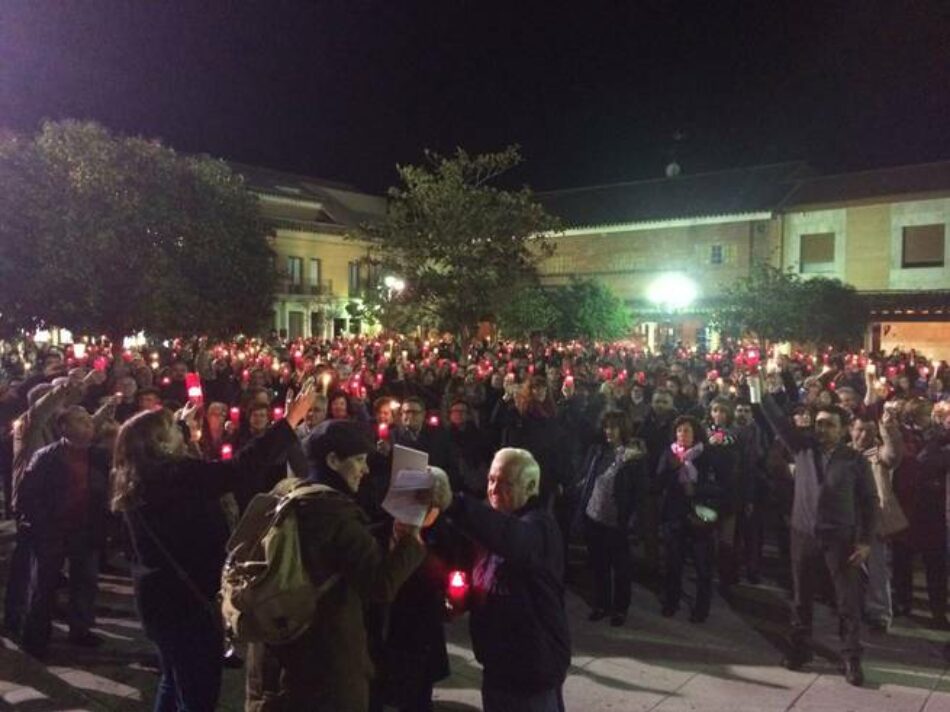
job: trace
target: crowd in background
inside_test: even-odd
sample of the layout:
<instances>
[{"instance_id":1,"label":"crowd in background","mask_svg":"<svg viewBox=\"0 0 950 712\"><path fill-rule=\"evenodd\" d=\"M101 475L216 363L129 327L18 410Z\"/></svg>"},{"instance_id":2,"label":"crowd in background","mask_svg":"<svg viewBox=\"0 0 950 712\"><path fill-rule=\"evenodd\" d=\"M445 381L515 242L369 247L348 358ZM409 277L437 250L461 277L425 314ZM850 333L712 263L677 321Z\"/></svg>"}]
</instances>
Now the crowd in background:
<instances>
[{"instance_id":1,"label":"crowd in background","mask_svg":"<svg viewBox=\"0 0 950 712\"><path fill-rule=\"evenodd\" d=\"M813 436L823 414L838 418L838 440L866 458L874 516L854 500L853 527L873 526L860 562L870 576L858 614L874 629L886 631L893 617L911 613L913 564L918 555L924 564L932 626L947 629L947 475L950 464L950 367L917 353L766 352L755 346L726 345L713 353L674 345L650 353L630 343L483 342L464 349L450 339L368 338L287 341L275 335L268 339L180 339L122 350L91 342L56 348L25 341L4 345L0 367L0 457L5 515L18 518L18 545L7 586L4 625L21 636L25 648L42 657L49 643L52 602L65 562L69 561L70 639L78 645L98 645L91 627L99 561L124 544L108 508L111 459L120 426L138 413L167 409L185 419L189 451L204 461L230 460L275 429L307 382L317 393L295 427L297 438L273 457L259 457L222 506L231 527L254 494L270 490L289 474L308 477L307 439L330 422L349 421L374 444L356 499L371 521L382 521L393 445L422 449L447 474L454 492L484 500L493 456L500 447L527 449L540 466L539 500L554 514L563 535L565 561L571 541L585 544L591 575L589 619L624 626L634 576L657 590L659 614L674 617L684 602L683 567L692 560L697 580L688 619L701 625L713 604L715 579L724 595L742 580L758 583L767 544L784 563L803 555L793 515L799 460L790 439ZM426 530L431 556L408 580L387 614L389 622L370 643L377 661L426 659L412 671L424 678L413 691L399 690L404 709L424 709L433 683L449 673L441 622L446 568L467 562L445 524ZM430 626L399 627L421 609L429 611ZM856 656L857 622L846 655ZM839 613L846 617L851 604L838 596ZM858 500L865 473L856 473Z\"/></svg>"}]
</instances>

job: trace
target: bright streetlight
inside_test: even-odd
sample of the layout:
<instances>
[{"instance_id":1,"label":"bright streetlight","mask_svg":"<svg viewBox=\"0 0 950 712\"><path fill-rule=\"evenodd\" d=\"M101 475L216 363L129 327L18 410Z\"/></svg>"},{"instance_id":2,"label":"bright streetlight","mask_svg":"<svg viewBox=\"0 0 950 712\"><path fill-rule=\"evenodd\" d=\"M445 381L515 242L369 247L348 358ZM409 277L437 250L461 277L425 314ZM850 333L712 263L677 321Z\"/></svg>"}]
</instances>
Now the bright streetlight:
<instances>
[{"instance_id":1,"label":"bright streetlight","mask_svg":"<svg viewBox=\"0 0 950 712\"><path fill-rule=\"evenodd\" d=\"M658 306L671 310L686 308L696 300L699 292L698 287L694 281L682 273L666 273L656 278L649 286L647 290L647 299Z\"/></svg>"},{"instance_id":2,"label":"bright streetlight","mask_svg":"<svg viewBox=\"0 0 950 712\"><path fill-rule=\"evenodd\" d=\"M403 279L388 274L383 281L385 287L392 292L401 292L405 289L406 285Z\"/></svg>"}]
</instances>

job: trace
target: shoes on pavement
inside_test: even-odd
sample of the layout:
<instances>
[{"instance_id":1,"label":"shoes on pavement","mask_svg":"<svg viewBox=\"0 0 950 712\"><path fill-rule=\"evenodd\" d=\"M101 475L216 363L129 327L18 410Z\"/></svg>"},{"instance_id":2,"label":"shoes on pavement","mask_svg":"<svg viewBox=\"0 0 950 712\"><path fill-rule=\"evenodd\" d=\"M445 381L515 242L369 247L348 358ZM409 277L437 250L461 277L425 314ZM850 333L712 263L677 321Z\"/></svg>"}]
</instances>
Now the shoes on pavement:
<instances>
[{"instance_id":1,"label":"shoes on pavement","mask_svg":"<svg viewBox=\"0 0 950 712\"><path fill-rule=\"evenodd\" d=\"M82 647L93 648L98 647L104 642L103 638L89 631L85 631L77 634L70 633L68 639L71 644Z\"/></svg>"},{"instance_id":2,"label":"shoes on pavement","mask_svg":"<svg viewBox=\"0 0 950 712\"><path fill-rule=\"evenodd\" d=\"M810 650L798 648L793 648L782 660L782 666L789 670L795 671L800 670L813 659L813 655Z\"/></svg>"},{"instance_id":3,"label":"shoes on pavement","mask_svg":"<svg viewBox=\"0 0 950 712\"><path fill-rule=\"evenodd\" d=\"M607 617L607 612L602 609L593 609L588 616L588 620L592 622L599 621Z\"/></svg>"},{"instance_id":4,"label":"shoes on pavement","mask_svg":"<svg viewBox=\"0 0 950 712\"><path fill-rule=\"evenodd\" d=\"M626 613L613 613L610 618L610 625L614 627L619 627L623 626L626 620Z\"/></svg>"},{"instance_id":5,"label":"shoes on pavement","mask_svg":"<svg viewBox=\"0 0 950 712\"><path fill-rule=\"evenodd\" d=\"M859 658L853 657L845 660L843 664L843 671L845 678L849 684L859 687L863 685L864 681L864 676Z\"/></svg>"}]
</instances>

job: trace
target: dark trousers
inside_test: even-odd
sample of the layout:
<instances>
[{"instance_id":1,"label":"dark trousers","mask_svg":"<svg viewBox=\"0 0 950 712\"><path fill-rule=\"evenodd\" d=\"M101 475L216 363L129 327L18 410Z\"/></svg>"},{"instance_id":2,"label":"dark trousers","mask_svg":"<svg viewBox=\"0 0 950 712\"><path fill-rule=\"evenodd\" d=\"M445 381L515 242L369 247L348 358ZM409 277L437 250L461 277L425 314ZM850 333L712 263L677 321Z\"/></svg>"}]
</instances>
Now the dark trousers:
<instances>
[{"instance_id":1,"label":"dark trousers","mask_svg":"<svg viewBox=\"0 0 950 712\"><path fill-rule=\"evenodd\" d=\"M687 557L692 558L697 573L697 590L693 613L700 618L707 618L711 605L713 569L715 562L715 547L716 529L712 527L695 527L683 521L674 528L664 526L664 542L666 550L663 601L665 607L678 608L682 594L682 585L683 571Z\"/></svg>"},{"instance_id":2,"label":"dark trousers","mask_svg":"<svg viewBox=\"0 0 950 712\"><path fill-rule=\"evenodd\" d=\"M848 559L854 553L855 544L851 535L836 535L821 539L792 529L790 539L793 588L793 604L791 614L791 642L797 649L805 649L812 632L813 610L813 600L818 578L819 567L825 567L830 575L835 592L837 611L843 632L842 653L844 657L859 657L862 650L860 642L860 626L865 585L860 566L849 564Z\"/></svg>"},{"instance_id":3,"label":"dark trousers","mask_svg":"<svg viewBox=\"0 0 950 712\"><path fill-rule=\"evenodd\" d=\"M14 546L10 562L4 600L4 627L12 634L19 635L22 631L23 622L28 603L32 564L32 543L26 528L18 525Z\"/></svg>"},{"instance_id":4,"label":"dark trousers","mask_svg":"<svg viewBox=\"0 0 950 712\"><path fill-rule=\"evenodd\" d=\"M756 503L751 514L741 511L738 516L737 531L737 538L741 545L744 564L747 576L757 576L759 572L762 554L764 526L764 504Z\"/></svg>"},{"instance_id":5,"label":"dark trousers","mask_svg":"<svg viewBox=\"0 0 950 712\"><path fill-rule=\"evenodd\" d=\"M483 685L482 690L483 712L564 712L564 706L561 687L542 692L521 694L515 692L487 687Z\"/></svg>"},{"instance_id":6,"label":"dark trousers","mask_svg":"<svg viewBox=\"0 0 950 712\"><path fill-rule=\"evenodd\" d=\"M947 556L944 546L926 551L918 551L904 542L894 540L892 551L893 572L892 577L894 606L911 610L913 599L913 563L915 554L920 554L924 565L930 611L935 620L946 617L948 588L947 583ZM943 545L941 540L937 545Z\"/></svg>"},{"instance_id":7,"label":"dark trousers","mask_svg":"<svg viewBox=\"0 0 950 712\"><path fill-rule=\"evenodd\" d=\"M281 666L277 657L262 643L252 643L247 646L246 661L246 691L245 712L278 712L284 709L280 693L280 686Z\"/></svg>"},{"instance_id":8,"label":"dark trousers","mask_svg":"<svg viewBox=\"0 0 950 712\"><path fill-rule=\"evenodd\" d=\"M71 536L62 542L35 542L31 571L28 605L23 626L23 645L29 652L45 653L51 634L51 619L57 591L64 563L69 562L69 597L68 620L71 635L81 635L87 633L94 624L95 614L94 609L98 572L98 553L83 536Z\"/></svg>"},{"instance_id":9,"label":"dark trousers","mask_svg":"<svg viewBox=\"0 0 950 712\"><path fill-rule=\"evenodd\" d=\"M601 524L585 516L584 522L589 561L593 576L593 608L606 611L626 614L629 609L631 598L632 564L629 544L625 530Z\"/></svg>"},{"instance_id":10,"label":"dark trousers","mask_svg":"<svg viewBox=\"0 0 950 712\"><path fill-rule=\"evenodd\" d=\"M155 712L214 712L219 696L222 672L223 637L220 629L212 620L210 614L201 611L190 615L184 614L182 620L149 630L149 636L158 648L161 671L161 676L153 708Z\"/></svg>"}]
</instances>

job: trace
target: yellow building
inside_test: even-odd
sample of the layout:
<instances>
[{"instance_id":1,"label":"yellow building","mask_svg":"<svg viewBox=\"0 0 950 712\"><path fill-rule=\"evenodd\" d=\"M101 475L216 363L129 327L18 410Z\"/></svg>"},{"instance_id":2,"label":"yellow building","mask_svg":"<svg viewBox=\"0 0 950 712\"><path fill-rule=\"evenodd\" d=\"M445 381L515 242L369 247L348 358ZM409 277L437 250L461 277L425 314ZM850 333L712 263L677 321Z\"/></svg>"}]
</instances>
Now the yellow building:
<instances>
[{"instance_id":1,"label":"yellow building","mask_svg":"<svg viewBox=\"0 0 950 712\"><path fill-rule=\"evenodd\" d=\"M548 211L563 218L568 228L557 238L557 253L542 264L542 279L547 284L563 283L573 277L601 280L627 301L642 322L638 334L649 345L668 338L694 343L708 337L704 316L724 287L749 274L751 266L763 262L809 275L833 276L853 285L865 296L874 319L867 344L875 348L916 347L938 358L950 358L950 273L946 227L950 219L950 161L834 176L816 176L804 163L788 163L539 194ZM657 294L656 284L672 274L679 277L672 294ZM697 291L691 304L670 310L689 283Z\"/></svg>"},{"instance_id":2,"label":"yellow building","mask_svg":"<svg viewBox=\"0 0 950 712\"><path fill-rule=\"evenodd\" d=\"M232 164L233 169L244 176L249 188L259 199L262 228L270 237L281 277L274 309L273 327L283 336L329 338L340 335L364 333L369 330L348 312L347 305L360 303L360 294L374 278L364 260L369 254L367 245L343 239L347 231L381 217L385 212L385 199L360 192L347 185L244 165Z\"/></svg>"}]
</instances>

